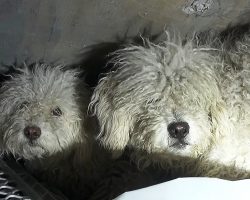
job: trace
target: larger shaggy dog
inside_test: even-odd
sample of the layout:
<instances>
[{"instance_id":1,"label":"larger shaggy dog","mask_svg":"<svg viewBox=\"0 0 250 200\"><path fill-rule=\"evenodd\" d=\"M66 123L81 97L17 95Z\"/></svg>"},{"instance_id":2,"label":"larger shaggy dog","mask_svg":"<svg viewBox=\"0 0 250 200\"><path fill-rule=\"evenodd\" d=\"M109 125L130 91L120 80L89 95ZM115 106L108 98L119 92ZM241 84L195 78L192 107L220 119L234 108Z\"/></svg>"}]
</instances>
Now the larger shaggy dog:
<instances>
[{"instance_id":1,"label":"larger shaggy dog","mask_svg":"<svg viewBox=\"0 0 250 200\"><path fill-rule=\"evenodd\" d=\"M0 90L0 141L2 150L11 153L17 157L23 157L27 166L39 180L43 180L50 187L59 188L72 199L77 199L86 197L91 190L92 185L97 180L104 169L104 165L106 158L106 153L98 147L94 140L94 135L96 127L92 119L87 116L87 109L90 97L90 93L87 87L78 77L79 71L59 66L52 66L44 64L37 64L30 66L16 67L16 72L2 86Z\"/></svg>"},{"instance_id":2,"label":"larger shaggy dog","mask_svg":"<svg viewBox=\"0 0 250 200\"><path fill-rule=\"evenodd\" d=\"M237 63L241 63L239 68L233 66L231 62L224 59L223 50L204 47L194 47L193 41L189 41L184 44L176 37L169 37L167 41L159 46L146 41L144 46L129 46L116 52L113 60L114 70L106 75L99 83L93 95L91 105L94 113L98 118L101 129L99 138L105 147L122 152L126 146L134 150L132 156L138 164L145 166L156 163L167 169L190 176L203 175L234 179L249 177L250 163L250 116L249 112L250 106L250 92L249 39L246 34L245 38L227 55ZM237 55L236 59L231 55Z\"/></svg>"}]
</instances>

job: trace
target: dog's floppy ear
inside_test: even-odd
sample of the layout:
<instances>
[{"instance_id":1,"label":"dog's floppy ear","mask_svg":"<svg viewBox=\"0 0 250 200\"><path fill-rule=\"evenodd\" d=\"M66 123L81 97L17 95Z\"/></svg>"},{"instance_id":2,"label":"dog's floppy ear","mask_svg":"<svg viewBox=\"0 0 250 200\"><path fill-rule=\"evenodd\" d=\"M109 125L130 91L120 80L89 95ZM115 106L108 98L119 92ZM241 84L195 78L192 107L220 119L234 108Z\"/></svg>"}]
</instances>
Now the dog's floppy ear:
<instances>
[{"instance_id":1,"label":"dog's floppy ear","mask_svg":"<svg viewBox=\"0 0 250 200\"><path fill-rule=\"evenodd\" d=\"M108 108L99 110L100 106L104 105L101 103L102 104L98 105L97 112L95 112L98 117L100 126L100 133L99 138L101 142L104 146L117 152L122 152L125 148L129 140L131 130L133 126L134 120L133 122L133 117L124 110L123 109L113 110Z\"/></svg>"},{"instance_id":2,"label":"dog's floppy ear","mask_svg":"<svg viewBox=\"0 0 250 200\"><path fill-rule=\"evenodd\" d=\"M147 105L155 101L159 98L166 86L166 79L164 69L160 60L159 56L163 56L159 52L152 50L153 47L146 48L141 46L130 46L114 53L114 57L112 60L114 67L112 71L99 81L99 83L95 89L91 100L90 107L92 112L98 119L100 127L100 131L99 138L103 145L111 149L120 151L124 149L128 143L138 116Z\"/></svg>"},{"instance_id":3,"label":"dog's floppy ear","mask_svg":"<svg viewBox=\"0 0 250 200\"><path fill-rule=\"evenodd\" d=\"M90 105L91 110L93 114L97 117L100 129L100 132L97 138L101 141L102 145L108 148L119 152L124 150L129 140L129 135L133 125L133 114L129 107L124 101L124 99L118 99L121 97L114 97L119 94L115 94L116 90L112 84L114 80L109 76L100 82L93 93Z\"/></svg>"}]
</instances>

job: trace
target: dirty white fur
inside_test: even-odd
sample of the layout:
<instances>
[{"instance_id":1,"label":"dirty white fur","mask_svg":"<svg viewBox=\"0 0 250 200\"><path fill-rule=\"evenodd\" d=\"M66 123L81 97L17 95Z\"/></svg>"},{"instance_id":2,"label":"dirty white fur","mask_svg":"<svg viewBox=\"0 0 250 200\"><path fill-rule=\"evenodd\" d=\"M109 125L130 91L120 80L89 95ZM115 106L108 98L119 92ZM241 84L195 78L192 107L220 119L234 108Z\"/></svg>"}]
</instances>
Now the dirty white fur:
<instances>
[{"instance_id":1,"label":"dirty white fur","mask_svg":"<svg viewBox=\"0 0 250 200\"><path fill-rule=\"evenodd\" d=\"M28 168L40 179L44 181L51 187L58 187L64 192L72 197L80 195L85 195L84 185L87 185L92 178L93 181L98 176L96 160L98 160L98 147L94 142L94 131L96 130L93 122L87 115L87 109L90 97L90 93L87 87L78 77L78 71L60 66L51 66L44 64L36 64L32 67L26 65L15 68L18 72L7 81L3 85L0 91L0 137L1 147L3 151L11 153L18 157L23 157L26 161ZM41 136L33 141L27 138L24 133L24 129L28 126L35 126L41 128ZM52 114L60 108L61 115ZM103 152L101 157L105 157ZM98 161L102 162L102 158Z\"/></svg>"},{"instance_id":2,"label":"dirty white fur","mask_svg":"<svg viewBox=\"0 0 250 200\"><path fill-rule=\"evenodd\" d=\"M250 72L249 59L244 60L243 69L238 70L231 66L231 63L221 58L222 50L205 47L193 47L193 40L183 44L178 37L169 37L165 43L156 45L146 41L144 46L129 46L115 53L113 61L114 65L113 71L107 74L98 84L92 97L91 106L93 113L97 116L101 128L99 139L105 147L118 151L123 151L126 146L134 150L133 158L144 167L153 163L160 164L163 168L173 170L177 168L188 175L204 175L235 179L247 177L249 173L244 170L250 170L250 115L248 111L250 107L250 81ZM178 146L177 139L170 137L167 129L169 124L177 121L183 121L188 123L190 127L189 133L184 139L186 145ZM241 53L245 48L245 43L241 43L236 53ZM244 51L244 55L250 51Z\"/></svg>"}]
</instances>

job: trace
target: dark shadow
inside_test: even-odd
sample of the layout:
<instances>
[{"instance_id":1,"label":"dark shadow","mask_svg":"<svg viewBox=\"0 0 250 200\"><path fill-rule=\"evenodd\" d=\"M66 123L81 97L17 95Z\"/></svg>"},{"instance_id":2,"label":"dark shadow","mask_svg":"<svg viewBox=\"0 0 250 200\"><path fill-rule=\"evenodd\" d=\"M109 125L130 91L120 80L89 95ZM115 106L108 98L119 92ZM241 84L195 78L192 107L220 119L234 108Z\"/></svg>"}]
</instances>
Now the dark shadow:
<instances>
[{"instance_id":1,"label":"dark shadow","mask_svg":"<svg viewBox=\"0 0 250 200\"><path fill-rule=\"evenodd\" d=\"M209 161L205 161L200 158L193 158L168 154L164 153L165 155L164 159L172 160L162 165L158 163L164 163L163 159L162 154L156 153L152 153L150 154L144 151L141 151L138 149L135 150L139 156L139 159L145 159L134 162L134 161L131 157L132 150L127 149L122 156L118 159L113 161L111 168L107 172L105 177L96 186L97 190L93 194L90 199L94 199L103 192L103 185L108 186L105 189L105 198L101 198L99 199L110 200L125 192L143 188L151 186L172 180L177 178L192 177L212 177L224 179L229 180L239 180L243 179L250 178L250 173L245 170L237 168L234 166L226 166L217 162ZM144 162L150 165L143 167L137 163ZM147 162L152 158L155 162L150 164ZM157 160L159 161L157 164Z\"/></svg>"},{"instance_id":2,"label":"dark shadow","mask_svg":"<svg viewBox=\"0 0 250 200\"><path fill-rule=\"evenodd\" d=\"M220 48L223 44L223 48L226 50L234 49L235 47L236 42L239 42L243 40L245 35L250 35L250 23L243 23L235 25L229 24L224 30L220 31L216 30L217 29L210 28L204 31L198 32L195 34L195 38L196 38L195 42L198 46L209 45L209 47Z\"/></svg>"},{"instance_id":3,"label":"dark shadow","mask_svg":"<svg viewBox=\"0 0 250 200\"><path fill-rule=\"evenodd\" d=\"M104 74L108 72L112 67L112 65L108 62L111 58L112 57L112 53L122 48L127 45L131 44L138 45L143 45L143 39L141 38L146 38L153 42L159 37L161 33L152 35L150 29L145 28L142 32L134 37L117 37L115 42L102 42L92 45L83 48L79 54L75 56L75 60L77 60L78 61L70 66L75 67L80 67L85 70L84 71L85 80L88 85L94 88L97 84L101 74Z\"/></svg>"},{"instance_id":4,"label":"dark shadow","mask_svg":"<svg viewBox=\"0 0 250 200\"><path fill-rule=\"evenodd\" d=\"M222 31L218 31L214 29L209 29L202 32L196 33L194 40L194 43L199 47L203 46L206 48L212 48L216 55L220 55L221 59L235 70L242 70L243 65L243 56L248 55L249 49L250 28L250 23L239 23L235 25L231 24L230 25ZM243 43L242 47L239 47L239 43ZM244 43L247 44L243 48Z\"/></svg>"},{"instance_id":5,"label":"dark shadow","mask_svg":"<svg viewBox=\"0 0 250 200\"><path fill-rule=\"evenodd\" d=\"M236 42L239 42L243 40L245 35L249 35L250 37L250 24L248 23L244 24L238 24L234 26L230 25L223 31L219 34L219 38L222 42L226 44L225 48L228 49L230 49L235 48Z\"/></svg>"}]
</instances>

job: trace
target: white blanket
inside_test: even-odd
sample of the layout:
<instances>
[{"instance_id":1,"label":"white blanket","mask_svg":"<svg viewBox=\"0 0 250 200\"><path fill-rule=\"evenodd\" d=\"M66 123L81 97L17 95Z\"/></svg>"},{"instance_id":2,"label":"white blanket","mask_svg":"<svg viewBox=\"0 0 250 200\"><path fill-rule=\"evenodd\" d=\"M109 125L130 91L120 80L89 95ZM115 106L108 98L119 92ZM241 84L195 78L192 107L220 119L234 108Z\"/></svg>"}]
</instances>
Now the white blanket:
<instances>
[{"instance_id":1,"label":"white blanket","mask_svg":"<svg viewBox=\"0 0 250 200\"><path fill-rule=\"evenodd\" d=\"M160 184L145 188L125 193L116 198L115 200L218 200L246 200L250 199L250 179L237 181L230 181L214 178L179 178L177 179Z\"/></svg>"}]
</instances>

